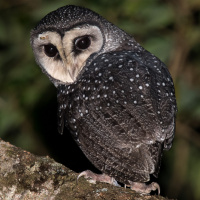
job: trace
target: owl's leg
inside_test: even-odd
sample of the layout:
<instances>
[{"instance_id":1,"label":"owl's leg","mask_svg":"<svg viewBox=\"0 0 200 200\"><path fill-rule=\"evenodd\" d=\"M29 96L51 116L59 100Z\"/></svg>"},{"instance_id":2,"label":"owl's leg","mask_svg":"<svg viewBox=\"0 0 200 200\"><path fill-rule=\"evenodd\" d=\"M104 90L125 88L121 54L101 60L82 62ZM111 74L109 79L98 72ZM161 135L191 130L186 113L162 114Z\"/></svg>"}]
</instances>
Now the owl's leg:
<instances>
[{"instance_id":1,"label":"owl's leg","mask_svg":"<svg viewBox=\"0 0 200 200\"><path fill-rule=\"evenodd\" d=\"M160 193L160 187L158 183L154 182L152 182L152 183L148 185L144 183L135 182L129 181L130 185L130 188L135 191L142 194L148 194L152 191L154 191L158 190L158 196Z\"/></svg>"},{"instance_id":2,"label":"owl's leg","mask_svg":"<svg viewBox=\"0 0 200 200\"><path fill-rule=\"evenodd\" d=\"M87 171L84 171L78 175L77 180L82 176L83 176L91 183L96 184L96 182L103 182L108 183L112 185L119 186L120 188L120 186L117 182L113 177L109 177L108 175L104 174L96 174L89 170L85 170Z\"/></svg>"}]
</instances>

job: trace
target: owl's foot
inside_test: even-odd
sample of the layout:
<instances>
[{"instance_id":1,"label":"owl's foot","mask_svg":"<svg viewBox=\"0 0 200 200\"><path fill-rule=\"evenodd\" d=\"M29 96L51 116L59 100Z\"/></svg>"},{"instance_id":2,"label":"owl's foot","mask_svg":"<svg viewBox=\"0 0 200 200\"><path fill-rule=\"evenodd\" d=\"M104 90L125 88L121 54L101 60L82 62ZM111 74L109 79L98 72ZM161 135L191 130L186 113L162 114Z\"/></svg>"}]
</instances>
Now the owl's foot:
<instances>
[{"instance_id":1,"label":"owl's foot","mask_svg":"<svg viewBox=\"0 0 200 200\"><path fill-rule=\"evenodd\" d=\"M152 191L154 191L158 190L158 196L160 193L160 187L158 183L154 182L152 182L152 183L148 185L144 183L135 182L129 181L130 185L130 188L135 191L142 194L148 194Z\"/></svg>"},{"instance_id":2,"label":"owl's foot","mask_svg":"<svg viewBox=\"0 0 200 200\"><path fill-rule=\"evenodd\" d=\"M83 176L91 183L96 184L96 182L101 182L108 183L112 185L119 186L120 188L120 186L117 182L113 177L109 177L108 175L104 174L96 174L89 170L85 170L87 171L84 171L78 175L77 180L82 176Z\"/></svg>"}]
</instances>

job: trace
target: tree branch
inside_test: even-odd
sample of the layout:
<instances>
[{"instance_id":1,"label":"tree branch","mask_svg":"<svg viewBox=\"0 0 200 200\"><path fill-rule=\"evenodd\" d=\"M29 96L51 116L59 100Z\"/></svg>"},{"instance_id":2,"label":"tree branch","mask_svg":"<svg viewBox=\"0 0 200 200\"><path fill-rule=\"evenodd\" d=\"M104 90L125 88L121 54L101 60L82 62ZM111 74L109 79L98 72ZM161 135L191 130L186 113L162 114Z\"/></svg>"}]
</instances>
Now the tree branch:
<instances>
[{"instance_id":1,"label":"tree branch","mask_svg":"<svg viewBox=\"0 0 200 200\"><path fill-rule=\"evenodd\" d=\"M143 196L131 190L113 186L103 183L91 184L87 182L84 178L80 178L79 183L76 182L77 174L61 164L57 163L52 159L47 156L47 157L36 156L30 153L12 145L0 139L0 200L23 200L27 199L30 200L41 199L60 200L79 200L83 199L92 200L97 199L112 200L110 199L117 200L121 199L126 200L126 199L135 200L166 200L166 198L159 196Z\"/></svg>"}]
</instances>

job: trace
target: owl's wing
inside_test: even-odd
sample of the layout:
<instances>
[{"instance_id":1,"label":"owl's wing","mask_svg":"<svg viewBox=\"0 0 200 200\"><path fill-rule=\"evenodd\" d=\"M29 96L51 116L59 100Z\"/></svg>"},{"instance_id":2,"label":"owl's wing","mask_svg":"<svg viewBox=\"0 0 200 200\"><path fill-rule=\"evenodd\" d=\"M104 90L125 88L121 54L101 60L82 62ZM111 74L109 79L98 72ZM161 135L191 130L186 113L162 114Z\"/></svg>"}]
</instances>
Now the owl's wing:
<instances>
[{"instance_id":1,"label":"owl's wing","mask_svg":"<svg viewBox=\"0 0 200 200\"><path fill-rule=\"evenodd\" d=\"M128 140L141 143L141 142L149 144L153 143L156 141L164 143L164 149L169 149L174 135L174 122L176 110L176 104L173 81L165 65L159 60L148 52L145 52L141 55L131 52L116 52L112 53L104 54L96 58L85 71L78 82L77 86L81 87L80 93L79 95L83 102L81 106L88 109L97 120L98 121L102 120L101 124L105 126L103 128L112 127L112 122L117 130L113 132L118 132L117 137L120 137L120 131L122 134L122 138L127 137ZM107 118L111 118L110 124ZM86 100L83 98L89 98Z\"/></svg>"},{"instance_id":2,"label":"owl's wing","mask_svg":"<svg viewBox=\"0 0 200 200\"><path fill-rule=\"evenodd\" d=\"M89 159L101 170L113 176L118 180L122 177L127 177L120 181L134 180L144 181L149 179L149 174L158 172L160 164L160 158L162 154L162 149L169 149L171 145L174 135L176 104L172 79L167 69L162 62L147 52L141 55L133 52L114 52L101 55L88 65L75 84L71 85L70 89L68 90L69 96L68 112L66 114L73 134L80 147Z\"/></svg>"},{"instance_id":3,"label":"owl's wing","mask_svg":"<svg viewBox=\"0 0 200 200\"><path fill-rule=\"evenodd\" d=\"M69 98L67 98L66 93L67 92L66 87L65 85L59 85L58 88L57 98L58 104L57 116L58 126L58 132L61 134L63 134L64 128L67 121L66 114L66 106L67 108Z\"/></svg>"}]
</instances>

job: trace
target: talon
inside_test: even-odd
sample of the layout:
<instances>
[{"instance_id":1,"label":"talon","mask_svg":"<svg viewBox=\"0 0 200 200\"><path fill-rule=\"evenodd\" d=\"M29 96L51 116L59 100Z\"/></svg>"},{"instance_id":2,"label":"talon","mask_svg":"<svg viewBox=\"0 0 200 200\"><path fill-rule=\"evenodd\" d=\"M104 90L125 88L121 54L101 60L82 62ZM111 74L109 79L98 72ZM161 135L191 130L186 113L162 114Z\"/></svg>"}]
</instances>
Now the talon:
<instances>
[{"instance_id":1,"label":"talon","mask_svg":"<svg viewBox=\"0 0 200 200\"><path fill-rule=\"evenodd\" d=\"M158 183L154 182L153 182L149 185L153 185L150 187L152 187L152 191L154 191L158 190L158 196L160 193L160 187Z\"/></svg>"},{"instance_id":2,"label":"talon","mask_svg":"<svg viewBox=\"0 0 200 200\"><path fill-rule=\"evenodd\" d=\"M78 183L78 179L83 176L84 176L84 178L88 179L89 178L92 180L87 180L91 183L96 184L96 179L94 178L96 178L94 173L89 170L87 170L82 172L78 175L77 180Z\"/></svg>"},{"instance_id":3,"label":"talon","mask_svg":"<svg viewBox=\"0 0 200 200\"><path fill-rule=\"evenodd\" d=\"M112 179L112 183L109 184L111 184L118 187L121 187L118 183L113 177Z\"/></svg>"}]
</instances>

